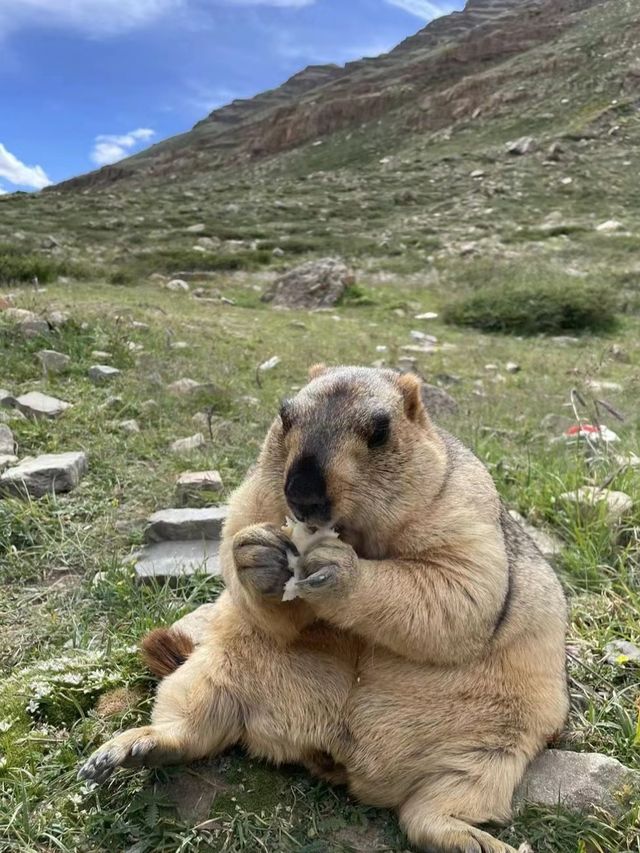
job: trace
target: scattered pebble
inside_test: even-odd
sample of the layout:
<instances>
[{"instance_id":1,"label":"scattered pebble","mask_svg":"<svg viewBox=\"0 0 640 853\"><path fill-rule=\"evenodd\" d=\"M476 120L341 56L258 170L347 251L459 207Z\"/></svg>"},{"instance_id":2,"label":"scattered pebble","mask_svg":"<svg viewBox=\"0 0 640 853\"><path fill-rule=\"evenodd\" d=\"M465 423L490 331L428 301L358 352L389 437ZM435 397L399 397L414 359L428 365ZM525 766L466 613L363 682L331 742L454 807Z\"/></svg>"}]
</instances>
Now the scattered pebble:
<instances>
[{"instance_id":1,"label":"scattered pebble","mask_svg":"<svg viewBox=\"0 0 640 853\"><path fill-rule=\"evenodd\" d=\"M120 430L129 434L136 434L141 432L141 429L137 420L134 419L122 420L118 425Z\"/></svg>"},{"instance_id":2,"label":"scattered pebble","mask_svg":"<svg viewBox=\"0 0 640 853\"><path fill-rule=\"evenodd\" d=\"M188 454L206 447L206 441L204 436L201 432L196 434L187 438L175 440L170 446L170 448L174 453L181 454Z\"/></svg>"},{"instance_id":3,"label":"scattered pebble","mask_svg":"<svg viewBox=\"0 0 640 853\"><path fill-rule=\"evenodd\" d=\"M71 359L68 355L52 350L43 349L37 352L36 354L41 363L45 373L54 374L63 372L68 368L71 363Z\"/></svg>"},{"instance_id":4,"label":"scattered pebble","mask_svg":"<svg viewBox=\"0 0 640 853\"><path fill-rule=\"evenodd\" d=\"M97 364L89 368L88 373L89 378L96 384L102 384L110 381L120 375L121 371L109 365L101 365Z\"/></svg>"}]
</instances>

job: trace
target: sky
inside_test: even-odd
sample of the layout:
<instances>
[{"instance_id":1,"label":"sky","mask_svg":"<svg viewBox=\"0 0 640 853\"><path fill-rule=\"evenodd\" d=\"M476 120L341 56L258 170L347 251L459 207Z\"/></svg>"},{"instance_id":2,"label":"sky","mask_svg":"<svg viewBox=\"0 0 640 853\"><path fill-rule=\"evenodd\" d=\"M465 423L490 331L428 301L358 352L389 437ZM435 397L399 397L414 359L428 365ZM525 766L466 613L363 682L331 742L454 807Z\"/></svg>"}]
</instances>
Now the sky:
<instances>
[{"instance_id":1,"label":"sky","mask_svg":"<svg viewBox=\"0 0 640 853\"><path fill-rule=\"evenodd\" d=\"M33 191L125 157L157 141L188 129L214 109L236 98L246 98L279 84L307 65L331 62L340 63L385 52L438 16L462 8L465 0L0 0L0 194L20 190Z\"/></svg>"}]
</instances>

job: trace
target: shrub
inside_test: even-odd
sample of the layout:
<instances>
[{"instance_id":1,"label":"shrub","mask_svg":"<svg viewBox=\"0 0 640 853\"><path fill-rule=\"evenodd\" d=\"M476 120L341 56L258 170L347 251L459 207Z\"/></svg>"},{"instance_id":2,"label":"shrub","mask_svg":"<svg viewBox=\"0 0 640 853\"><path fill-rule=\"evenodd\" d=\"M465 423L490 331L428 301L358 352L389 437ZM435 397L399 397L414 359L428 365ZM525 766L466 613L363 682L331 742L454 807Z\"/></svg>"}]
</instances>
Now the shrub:
<instances>
[{"instance_id":1,"label":"shrub","mask_svg":"<svg viewBox=\"0 0 640 853\"><path fill-rule=\"evenodd\" d=\"M540 278L532 272L526 272L509 279L498 274L493 282L486 283L444 306L443 317L445 322L461 326L469 326L488 332L528 335L543 333L549 334L582 331L607 331L616 325L616 301L613 291L607 286L556 273Z\"/></svg>"},{"instance_id":2,"label":"shrub","mask_svg":"<svg viewBox=\"0 0 640 853\"><path fill-rule=\"evenodd\" d=\"M2 245L0 249L0 284L11 284L27 282L32 282L36 277L40 283L50 282L62 272L60 263L50 258L25 251L9 245Z\"/></svg>"}]
</instances>

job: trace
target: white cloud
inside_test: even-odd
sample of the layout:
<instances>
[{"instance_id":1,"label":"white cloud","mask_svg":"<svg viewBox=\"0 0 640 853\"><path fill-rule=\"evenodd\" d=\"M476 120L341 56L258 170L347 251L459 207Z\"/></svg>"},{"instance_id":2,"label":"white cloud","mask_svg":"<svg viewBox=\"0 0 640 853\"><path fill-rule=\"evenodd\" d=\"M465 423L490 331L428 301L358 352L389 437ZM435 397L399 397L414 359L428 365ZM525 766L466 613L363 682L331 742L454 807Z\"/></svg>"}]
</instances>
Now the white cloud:
<instances>
[{"instance_id":1,"label":"white cloud","mask_svg":"<svg viewBox=\"0 0 640 853\"><path fill-rule=\"evenodd\" d=\"M100 166L114 163L122 159L130 153L139 143L147 141L155 135L155 131L148 128L140 128L121 135L101 134L96 137L94 147L90 155L93 162Z\"/></svg>"},{"instance_id":2,"label":"white cloud","mask_svg":"<svg viewBox=\"0 0 640 853\"><path fill-rule=\"evenodd\" d=\"M8 191L2 187L0 187L0 196L7 194L8 194Z\"/></svg>"},{"instance_id":3,"label":"white cloud","mask_svg":"<svg viewBox=\"0 0 640 853\"><path fill-rule=\"evenodd\" d=\"M4 145L0 142L0 177L5 179L16 186L24 186L36 189L41 189L52 183L40 165L28 166L22 162L14 155L6 149Z\"/></svg>"},{"instance_id":4,"label":"white cloud","mask_svg":"<svg viewBox=\"0 0 640 853\"><path fill-rule=\"evenodd\" d=\"M455 6L450 2L430 2L430 0L387 0L388 3L397 7L426 21L449 13L455 10Z\"/></svg>"}]
</instances>

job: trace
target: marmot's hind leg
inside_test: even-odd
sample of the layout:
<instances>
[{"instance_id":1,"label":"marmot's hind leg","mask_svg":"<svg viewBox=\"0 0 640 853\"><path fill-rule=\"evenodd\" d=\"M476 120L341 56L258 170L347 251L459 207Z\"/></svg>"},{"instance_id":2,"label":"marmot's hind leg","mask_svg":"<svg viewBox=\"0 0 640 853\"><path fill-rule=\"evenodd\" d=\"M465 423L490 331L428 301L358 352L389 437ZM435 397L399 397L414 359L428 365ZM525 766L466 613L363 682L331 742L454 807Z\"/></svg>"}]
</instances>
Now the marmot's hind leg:
<instances>
[{"instance_id":1,"label":"marmot's hind leg","mask_svg":"<svg viewBox=\"0 0 640 853\"><path fill-rule=\"evenodd\" d=\"M399 809L400 824L412 843L429 853L517 853L515 849L479 828L475 824L505 823L510 817L513 792L521 777L526 761L524 757L506 756L499 758L495 756L484 760L468 771L454 770L431 776Z\"/></svg>"},{"instance_id":2,"label":"marmot's hind leg","mask_svg":"<svg viewBox=\"0 0 640 853\"><path fill-rule=\"evenodd\" d=\"M241 705L228 688L211 682L200 669L195 656L161 682L150 725L127 730L117 735L95 751L79 771L80 778L100 783L104 781L119 767L149 767L193 761L222 752L241 738L243 729L243 714Z\"/></svg>"}]
</instances>

